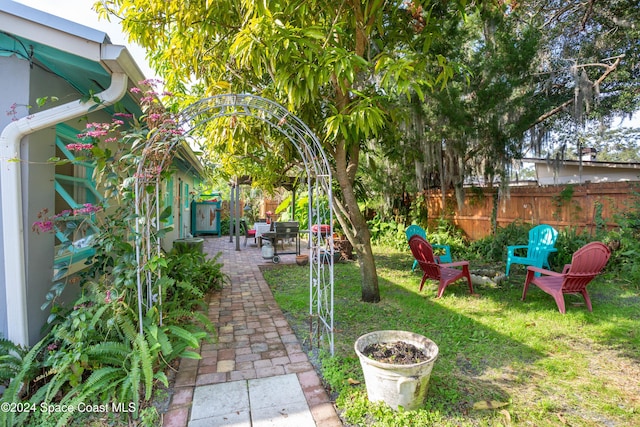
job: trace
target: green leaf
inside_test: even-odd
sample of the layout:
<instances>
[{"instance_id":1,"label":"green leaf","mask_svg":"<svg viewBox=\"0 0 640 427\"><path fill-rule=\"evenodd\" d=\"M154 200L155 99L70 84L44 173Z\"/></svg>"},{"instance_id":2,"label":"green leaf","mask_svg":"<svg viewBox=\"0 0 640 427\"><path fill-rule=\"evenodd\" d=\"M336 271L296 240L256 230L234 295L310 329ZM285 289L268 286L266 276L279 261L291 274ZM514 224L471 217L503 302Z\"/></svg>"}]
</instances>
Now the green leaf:
<instances>
[{"instance_id":1,"label":"green leaf","mask_svg":"<svg viewBox=\"0 0 640 427\"><path fill-rule=\"evenodd\" d=\"M193 334L185 329L171 324L168 328L172 334L180 338L189 346L194 349L199 348L199 341L197 337Z\"/></svg>"},{"instance_id":2,"label":"green leaf","mask_svg":"<svg viewBox=\"0 0 640 427\"><path fill-rule=\"evenodd\" d=\"M62 268L57 270L56 274L54 274L53 280L56 281L61 279L66 276L67 272L68 272L68 268Z\"/></svg>"},{"instance_id":3,"label":"green leaf","mask_svg":"<svg viewBox=\"0 0 640 427\"><path fill-rule=\"evenodd\" d=\"M193 359L198 360L202 359L201 355L193 351L185 350L179 355L183 358Z\"/></svg>"},{"instance_id":4,"label":"green leaf","mask_svg":"<svg viewBox=\"0 0 640 427\"><path fill-rule=\"evenodd\" d=\"M160 221L165 221L171 217L173 211L173 207L172 205L168 205L160 214Z\"/></svg>"},{"instance_id":5,"label":"green leaf","mask_svg":"<svg viewBox=\"0 0 640 427\"><path fill-rule=\"evenodd\" d=\"M54 96L47 96L39 98L36 99L36 103L39 107L43 107L50 99L51 102L55 102L58 101L59 98Z\"/></svg>"},{"instance_id":6,"label":"green leaf","mask_svg":"<svg viewBox=\"0 0 640 427\"><path fill-rule=\"evenodd\" d=\"M327 37L326 36L323 30L319 28L315 27L308 27L310 28L306 28L303 32L304 35L313 39L319 40L323 40Z\"/></svg>"},{"instance_id":7,"label":"green leaf","mask_svg":"<svg viewBox=\"0 0 640 427\"><path fill-rule=\"evenodd\" d=\"M158 371L154 376L154 378L164 385L165 387L169 387L169 382L167 377L165 373L161 371Z\"/></svg>"},{"instance_id":8,"label":"green leaf","mask_svg":"<svg viewBox=\"0 0 640 427\"><path fill-rule=\"evenodd\" d=\"M47 162L54 163L57 165L61 165L66 164L71 162L71 160L67 159L61 159L60 157L54 156L56 157L49 157L51 158L47 159Z\"/></svg>"},{"instance_id":9,"label":"green leaf","mask_svg":"<svg viewBox=\"0 0 640 427\"><path fill-rule=\"evenodd\" d=\"M56 296L60 296L66 287L66 282L62 281L55 283L51 288L52 291L54 291Z\"/></svg>"}]
</instances>

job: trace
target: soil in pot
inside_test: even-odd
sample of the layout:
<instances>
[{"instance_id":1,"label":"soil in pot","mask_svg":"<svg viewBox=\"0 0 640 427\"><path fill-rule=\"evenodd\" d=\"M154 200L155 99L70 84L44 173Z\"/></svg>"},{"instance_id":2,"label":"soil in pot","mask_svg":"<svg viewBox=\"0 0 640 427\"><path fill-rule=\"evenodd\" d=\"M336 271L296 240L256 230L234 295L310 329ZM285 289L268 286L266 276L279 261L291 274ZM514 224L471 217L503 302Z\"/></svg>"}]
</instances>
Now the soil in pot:
<instances>
[{"instance_id":1,"label":"soil in pot","mask_svg":"<svg viewBox=\"0 0 640 427\"><path fill-rule=\"evenodd\" d=\"M401 365L406 365L418 363L432 359L424 351L413 345L402 341L394 341L396 342L382 343L374 343L367 346L363 349L362 354L370 358L379 362Z\"/></svg>"},{"instance_id":2,"label":"soil in pot","mask_svg":"<svg viewBox=\"0 0 640 427\"><path fill-rule=\"evenodd\" d=\"M383 401L395 410L402 406L405 410L413 410L422 407L425 401L431 372L438 354L438 348L436 344L425 337L408 331L389 330L371 332L359 337L354 344L354 348L361 364L364 376L369 401Z\"/></svg>"}]
</instances>

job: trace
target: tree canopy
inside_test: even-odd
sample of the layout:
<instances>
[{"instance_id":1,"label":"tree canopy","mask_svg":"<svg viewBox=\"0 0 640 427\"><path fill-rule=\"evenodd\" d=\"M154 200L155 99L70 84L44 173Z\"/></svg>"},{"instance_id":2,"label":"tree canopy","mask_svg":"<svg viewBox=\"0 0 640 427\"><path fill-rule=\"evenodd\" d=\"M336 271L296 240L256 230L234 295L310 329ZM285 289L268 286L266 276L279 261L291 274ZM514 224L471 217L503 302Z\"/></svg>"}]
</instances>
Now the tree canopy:
<instances>
[{"instance_id":1,"label":"tree canopy","mask_svg":"<svg viewBox=\"0 0 640 427\"><path fill-rule=\"evenodd\" d=\"M416 93L421 98L426 88L444 84L454 73L446 57L431 50L431 46L443 37L443 28L461 19L467 2L463 0L448 2L426 1L418 2L374 0L370 1L350 0L341 1L307 0L165 2L161 0L111 0L102 2L97 6L103 13L121 16L124 30L150 53L151 61L169 89L199 97L231 92L249 92L281 102L302 119L322 138L325 150L332 160L339 191L335 193L336 218L357 252L363 281L362 300L374 302L380 299L367 222L359 209L354 185L359 167L361 149L368 140L378 138L386 130L393 129L395 116L392 98L398 94ZM229 126L213 134L209 144L220 152L237 153L239 149L254 156L266 142L244 125L242 133Z\"/></svg>"},{"instance_id":2,"label":"tree canopy","mask_svg":"<svg viewBox=\"0 0 640 427\"><path fill-rule=\"evenodd\" d=\"M416 97L407 103L400 134L391 143L372 146L370 159L364 160L372 174L372 185L389 199L400 194L439 188L444 192L454 188L461 202L464 184L490 185L510 180L512 168L526 157L554 157L578 152L578 146L586 141L595 146L606 144L604 131L616 120L637 110L640 102L638 52L640 41L637 24L640 14L638 2L622 0L613 2L532 0L512 2L499 8L487 3L468 11L466 20L449 29L446 37L432 47L439 54L464 66L454 73L445 89L427 91L425 100ZM375 153L381 151L390 155L380 159Z\"/></svg>"},{"instance_id":3,"label":"tree canopy","mask_svg":"<svg viewBox=\"0 0 640 427\"><path fill-rule=\"evenodd\" d=\"M544 155L556 149L550 136L557 127L583 129L587 120L606 120L638 109L639 7L634 0L617 0L612 2L543 0L441 1L429 0L296 0L166 2L161 0L102 0L96 7L106 16L118 16L131 39L146 48L153 65L171 91L182 94L182 106L198 98L223 93L251 93L283 103L319 136L331 160L337 185L335 193L336 218L358 254L363 284L362 299L377 302L379 293L367 222L359 207L358 188L368 188L367 198L379 193L387 200L403 193L438 187L444 192L453 188L462 201L464 184L472 179L485 184L509 180L510 168L527 154ZM212 124L203 134L209 149L229 174L252 175L262 186L274 185L279 175L300 173L295 153L272 132L254 122L230 117Z\"/></svg>"}]
</instances>

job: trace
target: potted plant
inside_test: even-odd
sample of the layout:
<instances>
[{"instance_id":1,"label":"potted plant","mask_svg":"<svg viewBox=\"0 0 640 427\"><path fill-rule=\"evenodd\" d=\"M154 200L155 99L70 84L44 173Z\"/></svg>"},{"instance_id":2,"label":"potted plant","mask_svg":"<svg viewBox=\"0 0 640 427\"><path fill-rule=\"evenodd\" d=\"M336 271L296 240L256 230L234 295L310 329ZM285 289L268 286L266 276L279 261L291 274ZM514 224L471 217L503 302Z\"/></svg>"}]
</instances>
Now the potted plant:
<instances>
[{"instance_id":1,"label":"potted plant","mask_svg":"<svg viewBox=\"0 0 640 427\"><path fill-rule=\"evenodd\" d=\"M427 338L418 334L405 331L386 330L372 332L359 337L356 341L354 346L363 370L367 394L370 401L383 401L396 411L400 406L407 410L413 410L422 406L425 400L431 372L435 361L438 355L438 347L434 342Z\"/></svg>"}]
</instances>

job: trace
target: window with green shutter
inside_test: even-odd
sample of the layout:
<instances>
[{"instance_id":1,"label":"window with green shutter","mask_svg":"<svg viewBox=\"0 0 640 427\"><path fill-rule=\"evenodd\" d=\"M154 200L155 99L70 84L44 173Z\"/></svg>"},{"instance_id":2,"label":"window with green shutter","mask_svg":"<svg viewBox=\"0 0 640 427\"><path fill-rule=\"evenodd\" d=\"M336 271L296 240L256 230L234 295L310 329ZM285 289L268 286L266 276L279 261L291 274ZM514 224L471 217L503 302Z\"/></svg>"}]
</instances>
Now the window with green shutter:
<instances>
[{"instance_id":1,"label":"window with green shutter","mask_svg":"<svg viewBox=\"0 0 640 427\"><path fill-rule=\"evenodd\" d=\"M56 127L56 154L58 158L71 160L66 163L61 162L56 166L54 184L56 194L55 205L56 224L55 229L56 242L54 271L54 281L86 267L88 258L95 253L92 242L94 237L99 230L95 223L96 219L96 206L103 204L103 198L96 188L95 183L92 178L95 165L90 161L82 160L72 151L67 148L68 145L82 143L77 137L79 131L67 125L61 124Z\"/></svg>"}]
</instances>

